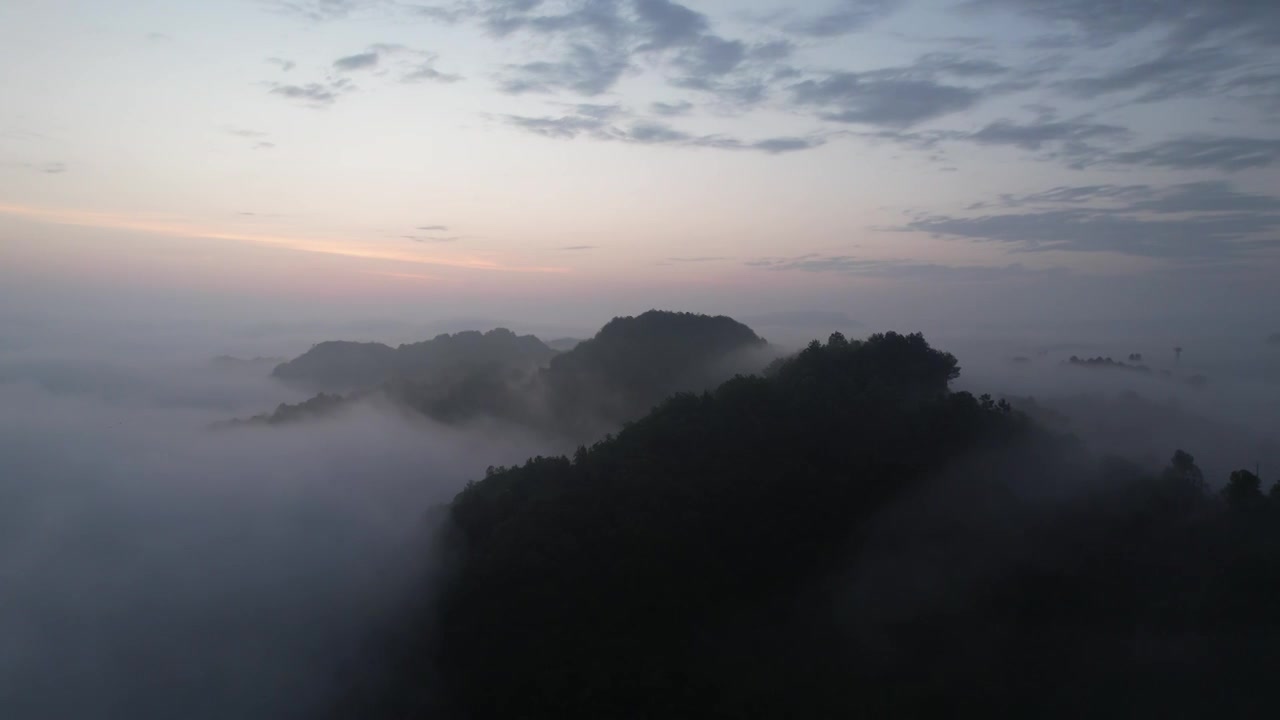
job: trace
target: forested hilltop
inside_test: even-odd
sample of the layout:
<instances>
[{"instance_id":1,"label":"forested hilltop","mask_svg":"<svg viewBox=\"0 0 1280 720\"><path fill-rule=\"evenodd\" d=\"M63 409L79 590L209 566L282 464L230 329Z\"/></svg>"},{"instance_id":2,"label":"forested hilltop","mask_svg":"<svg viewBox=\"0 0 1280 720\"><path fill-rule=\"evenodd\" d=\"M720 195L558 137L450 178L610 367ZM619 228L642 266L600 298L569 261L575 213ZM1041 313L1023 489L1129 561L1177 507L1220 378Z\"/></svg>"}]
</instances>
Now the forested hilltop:
<instances>
[{"instance_id":1,"label":"forested hilltop","mask_svg":"<svg viewBox=\"0 0 1280 720\"><path fill-rule=\"evenodd\" d=\"M328 341L319 343L298 358L278 364L271 373L276 378L315 391L339 392L367 388L395 379L441 381L474 372L478 369L527 371L545 365L557 353L533 335L519 336L504 327L485 332L471 331L439 335L430 340L392 347L379 343Z\"/></svg>"},{"instance_id":2,"label":"forested hilltop","mask_svg":"<svg viewBox=\"0 0 1280 720\"><path fill-rule=\"evenodd\" d=\"M710 389L736 373L761 369L772 356L768 344L747 326L725 316L651 310L638 316L615 317L594 336L562 352L553 351L534 336L518 336L506 329L440 336L430 341L393 348L375 343L323 342L301 356L276 368L272 375L315 388L350 389L345 395L322 392L304 403L279 405L276 410L238 423L270 425L288 423L331 414L352 402L377 397L441 422L459 423L481 416L512 422L553 435L586 442L641 416L672 393Z\"/></svg>"},{"instance_id":3,"label":"forested hilltop","mask_svg":"<svg viewBox=\"0 0 1280 720\"><path fill-rule=\"evenodd\" d=\"M887 333L852 342L837 334L756 376L735 377L708 393L675 395L626 428L568 457L536 457L517 467L494 467L439 511L447 572L424 587L419 609L396 621L378 652L378 672L353 673L338 716L356 718L562 718L1088 716L1273 716L1280 704L1271 681L1280 653L1280 497L1249 471L1233 472L1223 493L1211 492L1192 456L1178 449L1163 470L1094 457L1072 439L1048 432L1002 402L948 389L959 373L957 358L932 348L921 335Z\"/></svg>"}]
</instances>

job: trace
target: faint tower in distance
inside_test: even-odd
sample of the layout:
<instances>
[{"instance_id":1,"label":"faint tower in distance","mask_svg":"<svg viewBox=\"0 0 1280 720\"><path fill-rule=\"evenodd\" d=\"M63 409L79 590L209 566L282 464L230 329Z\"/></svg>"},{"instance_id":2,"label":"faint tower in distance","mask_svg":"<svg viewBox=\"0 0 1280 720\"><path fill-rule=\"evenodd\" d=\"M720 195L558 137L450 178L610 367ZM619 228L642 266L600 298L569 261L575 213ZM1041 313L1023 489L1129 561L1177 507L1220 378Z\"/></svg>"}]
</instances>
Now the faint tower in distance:
<instances>
[{"instance_id":1,"label":"faint tower in distance","mask_svg":"<svg viewBox=\"0 0 1280 720\"><path fill-rule=\"evenodd\" d=\"M1176 362L1180 361L1180 357L1183 349L1181 346L1177 346L1174 348L1175 356L1175 360Z\"/></svg>"}]
</instances>

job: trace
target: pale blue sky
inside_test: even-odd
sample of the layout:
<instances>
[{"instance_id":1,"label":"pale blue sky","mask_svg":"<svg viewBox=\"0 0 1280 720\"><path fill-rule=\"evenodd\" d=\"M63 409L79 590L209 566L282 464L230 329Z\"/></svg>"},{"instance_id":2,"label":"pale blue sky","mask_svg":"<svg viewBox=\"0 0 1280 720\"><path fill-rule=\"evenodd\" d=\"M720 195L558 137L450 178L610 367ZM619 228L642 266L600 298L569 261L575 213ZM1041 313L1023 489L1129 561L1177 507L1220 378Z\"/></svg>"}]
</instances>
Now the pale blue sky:
<instances>
[{"instance_id":1,"label":"pale blue sky","mask_svg":"<svg viewBox=\"0 0 1280 720\"><path fill-rule=\"evenodd\" d=\"M441 315L475 309L505 316L635 312L654 305L727 312L835 308L893 323L974 314L1026 323L1040 317L1085 320L1110 313L1132 320L1265 323L1280 299L1276 245L1280 234L1280 3L1245 0L830 0L785 3L646 0L486 0L433 4L375 0L183 1L8 0L0 15L0 277L8 303L40 304L43 296L221 298L198 307L265 301L373 314L427 307Z\"/></svg>"}]
</instances>

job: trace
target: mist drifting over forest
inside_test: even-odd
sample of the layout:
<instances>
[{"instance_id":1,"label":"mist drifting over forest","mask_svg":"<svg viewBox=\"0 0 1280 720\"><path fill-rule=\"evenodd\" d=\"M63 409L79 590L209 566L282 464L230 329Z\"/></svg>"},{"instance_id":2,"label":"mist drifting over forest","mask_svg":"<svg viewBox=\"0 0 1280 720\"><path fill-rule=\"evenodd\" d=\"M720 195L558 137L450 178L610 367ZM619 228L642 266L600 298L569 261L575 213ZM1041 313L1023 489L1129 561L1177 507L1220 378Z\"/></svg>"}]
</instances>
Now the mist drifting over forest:
<instances>
[{"instance_id":1,"label":"mist drifting over forest","mask_svg":"<svg viewBox=\"0 0 1280 720\"><path fill-rule=\"evenodd\" d=\"M448 576L439 538L449 522L437 509L492 465L520 465L527 457L564 453L622 427L615 419L557 435L548 418L476 416L452 423L438 421L398 400L393 389L359 395L326 413L280 424L227 426L226 421L306 399L310 393L272 376L284 344L232 333L170 342L168 329L96 346L111 330L77 344L80 332L45 325L38 334L11 334L0 358L3 567L5 582L3 692L18 717L170 717L312 717L328 712L382 663L389 622L430 601ZM1055 432L1072 432L1092 450L1155 468L1177 447L1194 450L1215 490L1235 467L1277 467L1274 412L1280 385L1264 366L1231 371L1232 361L1258 361L1260 350L1238 359L1221 346L1161 362L1150 349L1152 373L1072 366L1064 357L1107 345L1011 343L974 348L955 387L1009 399ZM916 604L945 604L1007 563L989 548L959 550L947 577L902 576L901 548L880 554L874 540L865 552L842 561L855 576L873 579L854 584L846 612L863 624L886 613L911 615ZM733 362L707 361L708 372L683 390L707 390L738 372L764 372L766 363L800 349L776 347ZM885 529L930 522L940 500L924 489L918 499L904 499L880 522ZM1019 479L1019 491L1053 503L1088 491L1090 480ZM967 521L1005 535L1029 520L975 512ZM634 346L655 356L629 362L662 363L655 341ZM1204 387L1187 385L1184 378L1202 371L1213 379ZM943 474L974 473L961 459ZM1009 459L999 473L1016 477L1018 460ZM699 331L683 340L697 347L706 337ZM608 392L599 377L590 392ZM1116 357L1131 346L1112 344Z\"/></svg>"},{"instance_id":2,"label":"mist drifting over forest","mask_svg":"<svg viewBox=\"0 0 1280 720\"><path fill-rule=\"evenodd\" d=\"M1280 7L1274 0L448 0L237 0L213 3L8 0L0 8L0 452L0 720L132 720L895 717L1274 717L1280 715L1280 402Z\"/></svg>"}]
</instances>

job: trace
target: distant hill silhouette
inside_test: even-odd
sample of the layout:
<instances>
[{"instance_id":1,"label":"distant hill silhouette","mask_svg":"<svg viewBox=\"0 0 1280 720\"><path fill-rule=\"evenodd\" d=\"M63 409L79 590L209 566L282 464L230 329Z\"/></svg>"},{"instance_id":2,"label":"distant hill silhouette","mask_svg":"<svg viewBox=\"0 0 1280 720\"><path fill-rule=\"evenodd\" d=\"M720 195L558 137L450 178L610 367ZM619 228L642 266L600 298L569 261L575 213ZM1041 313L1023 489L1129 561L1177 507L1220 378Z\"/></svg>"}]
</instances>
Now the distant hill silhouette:
<instances>
[{"instance_id":1,"label":"distant hill silhouette","mask_svg":"<svg viewBox=\"0 0 1280 720\"><path fill-rule=\"evenodd\" d=\"M565 352L571 350L581 343L582 339L565 337L566 338L558 338L547 342L548 346L560 352Z\"/></svg>"},{"instance_id":2,"label":"distant hill silhouette","mask_svg":"<svg viewBox=\"0 0 1280 720\"><path fill-rule=\"evenodd\" d=\"M449 570L429 584L415 610L390 620L381 663L366 676L352 674L335 718L591 718L1276 717L1280 707L1272 677L1280 659L1280 483L1269 490L1251 470L1231 471L1225 490L1213 494L1193 456L1178 450L1163 470L1092 457L1075 441L1044 430L1007 403L948 389L959 364L918 336L887 333L852 342L838 334L772 366L765 376L735 377L707 394L678 393L616 434L566 457L535 457L516 467L494 467L431 515L442 519L440 545ZM602 362L603 374L631 367L601 349ZM622 322L631 338L655 336Z\"/></svg>"},{"instance_id":3,"label":"distant hill silhouette","mask_svg":"<svg viewBox=\"0 0 1280 720\"><path fill-rule=\"evenodd\" d=\"M619 423L639 417L674 392L710 389L739 370L734 361L767 347L767 342L745 325L728 317L652 310L638 316L613 318L596 335L553 359L542 377L553 415L559 423L574 427Z\"/></svg>"},{"instance_id":4,"label":"distant hill silhouette","mask_svg":"<svg viewBox=\"0 0 1280 720\"><path fill-rule=\"evenodd\" d=\"M750 328L727 317L652 310L638 316L613 318L590 340L580 341L560 355L532 336L518 337L506 330L460 333L394 349L377 343L325 342L314 346L308 353L275 369L275 377L327 388L358 387L344 398L324 393L302 404L284 405L239 424L278 424L319 417L375 392L438 421L458 423L483 414L585 442L640 416L674 392L707 390L738 372L760 370L768 356L768 344ZM537 363L544 358L550 359L544 368Z\"/></svg>"},{"instance_id":5,"label":"distant hill silhouette","mask_svg":"<svg viewBox=\"0 0 1280 720\"><path fill-rule=\"evenodd\" d=\"M439 335L431 340L392 348L384 344L341 341L321 342L297 358L279 365L271 372L274 377L298 386L320 391L340 392L372 387L394 379L437 381L470 372L478 368L530 369L544 365L557 353L533 335L519 336L507 329L499 328L484 333L473 331Z\"/></svg>"},{"instance_id":6,"label":"distant hill silhouette","mask_svg":"<svg viewBox=\"0 0 1280 720\"><path fill-rule=\"evenodd\" d=\"M350 399L334 394L320 393L305 401L293 404L281 403L273 412L260 414L247 419L236 419L215 424L215 428L222 429L250 425L278 425L326 416L349 404Z\"/></svg>"},{"instance_id":7,"label":"distant hill silhouette","mask_svg":"<svg viewBox=\"0 0 1280 720\"><path fill-rule=\"evenodd\" d=\"M1066 362L1070 365L1080 367L1115 369L1126 370L1146 374L1152 373L1150 366L1139 364L1127 364L1108 357L1080 358L1074 355ZM1129 360L1141 360L1141 355L1131 354Z\"/></svg>"}]
</instances>

